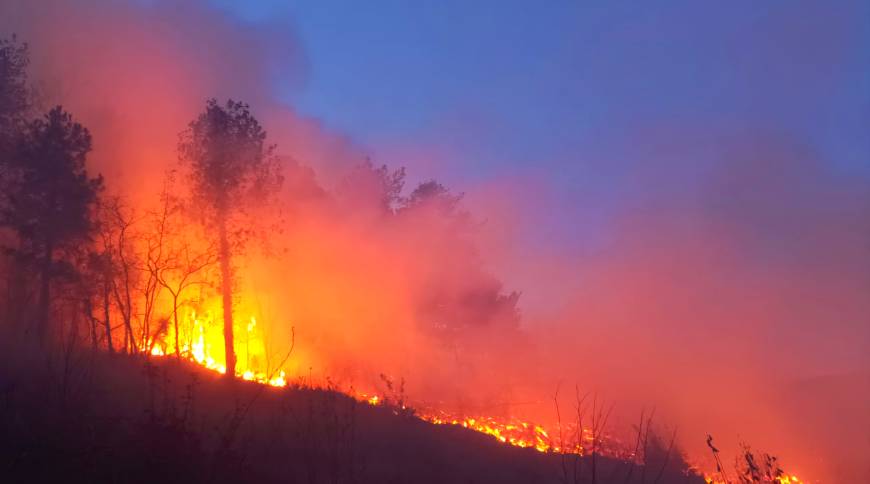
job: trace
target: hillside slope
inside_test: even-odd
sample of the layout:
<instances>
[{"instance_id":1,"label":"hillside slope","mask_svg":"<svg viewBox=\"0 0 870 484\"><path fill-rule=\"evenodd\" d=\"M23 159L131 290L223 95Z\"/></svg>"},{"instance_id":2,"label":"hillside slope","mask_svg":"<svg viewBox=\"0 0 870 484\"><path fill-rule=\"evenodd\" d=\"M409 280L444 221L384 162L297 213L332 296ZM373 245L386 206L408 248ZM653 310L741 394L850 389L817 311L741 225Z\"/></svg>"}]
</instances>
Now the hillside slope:
<instances>
[{"instance_id":1,"label":"hillside slope","mask_svg":"<svg viewBox=\"0 0 870 484\"><path fill-rule=\"evenodd\" d=\"M75 351L47 356L45 352L7 348L0 357L0 464L6 482L189 482L414 483L554 483L567 482L637 482L702 483L702 478L686 475L678 457L643 468L601 457L576 459L503 445L490 437L460 427L430 424L390 407L362 404L340 393L321 389L273 388L246 382L228 382L198 366L168 358L149 359Z\"/></svg>"}]
</instances>

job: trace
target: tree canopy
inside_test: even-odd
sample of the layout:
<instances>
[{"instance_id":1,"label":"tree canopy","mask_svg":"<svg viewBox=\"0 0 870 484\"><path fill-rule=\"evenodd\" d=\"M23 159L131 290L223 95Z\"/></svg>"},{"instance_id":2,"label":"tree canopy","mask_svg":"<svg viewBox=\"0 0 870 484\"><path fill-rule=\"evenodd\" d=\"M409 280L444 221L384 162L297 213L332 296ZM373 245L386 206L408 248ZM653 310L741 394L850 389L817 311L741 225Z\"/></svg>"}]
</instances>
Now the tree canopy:
<instances>
[{"instance_id":1,"label":"tree canopy","mask_svg":"<svg viewBox=\"0 0 870 484\"><path fill-rule=\"evenodd\" d=\"M0 213L0 223L11 228L18 234L21 252L42 253L46 248L59 249L88 237L93 229L93 221L90 211L102 187L102 176L92 177L88 174L85 164L87 155L91 150L91 136L87 129L73 119L71 115L58 106L49 111L43 118L34 120L27 125L20 140L16 144L13 155L6 163L6 174L3 187L5 202Z\"/></svg>"},{"instance_id":2,"label":"tree canopy","mask_svg":"<svg viewBox=\"0 0 870 484\"><path fill-rule=\"evenodd\" d=\"M3 200L0 204L0 225L10 228L17 237L17 247L11 249L20 261L37 267L40 275L39 332L42 337L48 324L49 288L50 282L57 273L57 262L68 262L70 249L89 238L94 228L93 207L103 186L102 176L90 177L85 165L87 155L91 150L91 136L87 129L77 122L58 105L43 117L28 123L15 143L12 154L3 161L2 190Z\"/></svg>"}]
</instances>

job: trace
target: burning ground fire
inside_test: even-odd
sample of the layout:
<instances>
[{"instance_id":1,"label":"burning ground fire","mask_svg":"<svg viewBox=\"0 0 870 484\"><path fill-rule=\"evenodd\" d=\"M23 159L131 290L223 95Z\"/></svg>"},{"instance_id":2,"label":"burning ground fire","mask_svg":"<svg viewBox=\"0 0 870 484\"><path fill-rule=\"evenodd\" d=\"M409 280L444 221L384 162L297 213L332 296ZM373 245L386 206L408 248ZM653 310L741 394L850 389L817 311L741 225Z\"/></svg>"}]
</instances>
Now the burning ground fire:
<instances>
[{"instance_id":1,"label":"burning ground fire","mask_svg":"<svg viewBox=\"0 0 870 484\"><path fill-rule=\"evenodd\" d=\"M184 317L183 323L179 328L180 349L176 350L172 330L162 339L153 343L150 352L151 356L165 356L178 354L208 369L222 374L226 374L226 366L218 361L223 358L223 342L220 328L222 323L215 320L215 311L209 310L202 314L190 310ZM244 380L280 387L287 386L286 373L280 370L271 375L259 369L261 359L264 359L265 350L255 317L251 316L246 325L245 337L236 350L238 356L237 375Z\"/></svg>"},{"instance_id":2,"label":"burning ground fire","mask_svg":"<svg viewBox=\"0 0 870 484\"><path fill-rule=\"evenodd\" d=\"M580 433L575 425L567 425L563 428L548 430L543 426L517 419L501 419L489 416L477 416L459 415L429 407L424 404L412 406L415 417L431 424L458 426L491 436L501 443L522 448L531 448L543 453L556 453L580 455L588 455L591 448L600 455L625 460L635 460L639 458L616 438L609 435L596 435L592 428L581 428ZM226 366L220 363L223 358L222 320L218 319L219 309L208 309L202 312L186 311L179 325L178 351L175 346L174 328L170 327L160 338L155 338L148 351L152 356L165 357L178 354L182 357L215 372L226 374ZM244 324L244 330L237 333L243 337L236 339L236 351L238 358L236 375L241 379L275 387L287 387L290 383L284 369L270 369L262 330L255 316L250 316ZM342 392L355 399L372 406L387 405L395 406L397 412L411 409L402 401L394 402L388 397L351 390ZM776 477L778 484L800 484L805 483L793 474ZM706 471L703 477L708 484L731 484L727 480ZM573 439L575 444L565 445L564 433L583 436Z\"/></svg>"}]
</instances>

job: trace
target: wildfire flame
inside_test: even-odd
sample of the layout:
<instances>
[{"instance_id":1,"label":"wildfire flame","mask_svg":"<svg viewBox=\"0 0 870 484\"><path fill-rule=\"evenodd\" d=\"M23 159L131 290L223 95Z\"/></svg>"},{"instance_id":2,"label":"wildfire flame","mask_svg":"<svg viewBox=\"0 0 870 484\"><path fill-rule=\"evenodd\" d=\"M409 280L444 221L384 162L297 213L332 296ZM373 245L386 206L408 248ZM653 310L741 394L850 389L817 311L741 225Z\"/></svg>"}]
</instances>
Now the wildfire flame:
<instances>
[{"instance_id":1,"label":"wildfire flame","mask_svg":"<svg viewBox=\"0 0 870 484\"><path fill-rule=\"evenodd\" d=\"M226 374L226 365L219 362L225 359L222 332L223 321L215 318L219 311L208 309L203 314L191 309L184 316L179 327L179 347L175 348L175 337L174 328L169 328L167 332L151 346L150 355L155 356L165 356L177 354L208 369L222 374ZM280 387L288 385L285 371L281 369L270 373L264 365L267 360L263 336L258 327L256 317L251 316L245 326L243 336L235 349L238 358L236 376L244 380Z\"/></svg>"},{"instance_id":2,"label":"wildfire flame","mask_svg":"<svg viewBox=\"0 0 870 484\"><path fill-rule=\"evenodd\" d=\"M801 480L796 476L794 475L783 475L775 478L777 484L803 484L806 482ZM729 481L726 481L719 478L715 478L705 474L705 482L708 484L729 484Z\"/></svg>"},{"instance_id":3,"label":"wildfire flame","mask_svg":"<svg viewBox=\"0 0 870 484\"><path fill-rule=\"evenodd\" d=\"M588 428L567 430L581 436L573 445L565 445L561 440L551 437L552 432L540 425L517 419L504 419L488 416L455 415L440 409L432 409L424 405L414 405L414 415L424 421L436 425L454 425L491 436L501 443L522 448L531 448L543 453L556 453L586 455L591 444L595 442L596 451L601 455L629 460L638 457L621 449L618 439L611 436L597 436ZM226 374L226 366L219 362L224 361L223 320L215 317L221 313L216 302L213 307L199 313L192 309L184 313L179 329L179 347L175 348L175 337L174 328L170 328L152 343L149 355L157 357L180 356L212 371L222 374ZM241 331L241 337L236 340L237 367L236 376L244 380L275 387L286 387L289 383L287 375L283 369L272 369L268 368L263 334L255 316L250 316ZM374 406L389 404L389 400L383 396L351 390L344 393L358 401ZM802 480L792 474L776 477L777 484L804 484ZM703 473L706 484L730 484L711 473ZM409 408L400 404L402 410Z\"/></svg>"}]
</instances>

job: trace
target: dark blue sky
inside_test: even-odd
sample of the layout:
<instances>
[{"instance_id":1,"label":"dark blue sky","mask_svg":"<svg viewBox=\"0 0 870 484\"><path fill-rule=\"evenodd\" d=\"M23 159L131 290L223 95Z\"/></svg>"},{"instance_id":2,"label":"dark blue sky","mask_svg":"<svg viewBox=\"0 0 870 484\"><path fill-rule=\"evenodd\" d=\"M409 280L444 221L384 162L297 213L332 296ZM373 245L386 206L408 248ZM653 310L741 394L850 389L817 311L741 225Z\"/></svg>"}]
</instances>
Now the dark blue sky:
<instances>
[{"instance_id":1,"label":"dark blue sky","mask_svg":"<svg viewBox=\"0 0 870 484\"><path fill-rule=\"evenodd\" d=\"M357 2L260 0L244 2L213 0L245 22L283 25L297 33L307 61L304 84L275 81L276 94L302 112L315 117L364 146L379 162L408 166L412 178L437 178L462 191L491 179L528 177L548 186L549 200L588 227L606 216L612 208L651 190L681 193L748 142L771 142L808 152L830 177L869 177L870 171L870 5L865 2L633 2L380 1Z\"/></svg>"},{"instance_id":2,"label":"dark blue sky","mask_svg":"<svg viewBox=\"0 0 870 484\"><path fill-rule=\"evenodd\" d=\"M454 144L485 145L468 147L480 160L473 167L579 157L578 148L600 149L605 135L652 121L711 124L710 130L748 123L796 133L828 154L845 169L866 169L868 105L870 101L870 32L867 28L870 8L857 2L731 2L715 5L686 2L625 3L565 2L367 2L305 1L289 3L275 0L222 3L249 21L285 22L298 32L309 62L308 82L303 89L282 94L298 108L365 142L411 137ZM440 139L438 124L469 116L490 124L491 140Z\"/></svg>"}]
</instances>

